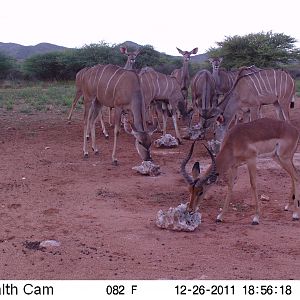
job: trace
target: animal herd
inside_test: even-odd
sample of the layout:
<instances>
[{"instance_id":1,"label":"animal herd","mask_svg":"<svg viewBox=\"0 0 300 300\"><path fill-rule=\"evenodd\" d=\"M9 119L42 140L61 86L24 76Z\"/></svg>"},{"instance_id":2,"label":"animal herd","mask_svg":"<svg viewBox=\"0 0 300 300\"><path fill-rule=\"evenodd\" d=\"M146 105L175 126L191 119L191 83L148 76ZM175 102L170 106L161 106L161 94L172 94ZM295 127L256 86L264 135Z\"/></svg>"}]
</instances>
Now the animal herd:
<instances>
[{"instance_id":1,"label":"animal herd","mask_svg":"<svg viewBox=\"0 0 300 300\"><path fill-rule=\"evenodd\" d=\"M126 131L135 137L135 146L139 155L143 161L152 161L150 149L152 133L157 129L160 114L163 121L163 135L167 132L167 117L171 115L178 142L183 143L177 120L179 115L190 127L196 118L204 129L213 128L216 140L221 144L220 150L216 155L207 147L212 162L205 174L201 176L198 162L194 164L191 174L186 170L186 166L192 155L196 142L194 141L188 154L181 164L181 174L189 186L190 198L188 209L192 213L198 209L200 203L205 201L205 194L218 179L222 179L226 182L228 189L222 212L217 215L217 222L222 222L231 200L233 187L237 174L237 167L246 163L249 172L252 195L255 205L255 214L251 224L259 224L260 212L256 181L256 167L257 157L262 154L269 154L291 177L291 189L285 210L292 206L294 220L299 220L300 195L299 190L299 175L292 161L299 142L299 133L290 121L290 108L294 106L295 96L295 82L287 71L272 69L261 69L254 66L242 67L235 71L227 71L220 68L222 58L211 58L212 73L206 70L199 70L191 80L188 68L190 58L197 53L198 47L188 52L177 48L183 59L182 68L174 70L171 75L162 74L149 67L138 70L132 69L136 58L141 52L137 50L129 53L126 47L121 47L119 51L128 57L125 67L110 65L98 65L80 70L76 76L76 93L68 119L71 120L73 111L79 99L83 96L84 108L84 130L83 149L84 157L88 158L87 139L91 136L92 148L95 154L100 153L96 144L95 125L99 117L104 135L108 137L102 114L104 107L114 110L114 139L112 155L112 163L117 165L116 149L118 135L123 114L130 115L124 119ZM278 119L264 118L261 112L262 105L274 104ZM189 89L193 100L188 102Z\"/></svg>"}]
</instances>

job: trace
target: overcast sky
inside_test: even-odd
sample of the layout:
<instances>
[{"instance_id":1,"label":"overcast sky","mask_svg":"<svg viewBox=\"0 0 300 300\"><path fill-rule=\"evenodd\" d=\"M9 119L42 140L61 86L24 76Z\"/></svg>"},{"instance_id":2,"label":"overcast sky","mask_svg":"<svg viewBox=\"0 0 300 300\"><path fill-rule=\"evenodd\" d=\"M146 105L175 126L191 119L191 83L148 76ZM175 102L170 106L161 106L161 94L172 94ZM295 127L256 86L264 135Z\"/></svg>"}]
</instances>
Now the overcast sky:
<instances>
[{"instance_id":1,"label":"overcast sky","mask_svg":"<svg viewBox=\"0 0 300 300\"><path fill-rule=\"evenodd\" d=\"M253 33L272 31L276 33L283 33L292 37L298 41L296 46L300 48L300 0L251 0L247 1L239 0L146 0L71 0L1 0L0 21L0 42L11 42L26 45L34 45L42 42L46 42L68 47L75 47L79 48L87 44L98 43L102 40L110 44L117 44L129 40L142 45L150 44L157 50L168 54L177 55L176 47L186 50L191 50L195 47L199 48L199 53L204 53L208 48L216 46L216 42L223 41L226 36L242 35Z\"/></svg>"}]
</instances>

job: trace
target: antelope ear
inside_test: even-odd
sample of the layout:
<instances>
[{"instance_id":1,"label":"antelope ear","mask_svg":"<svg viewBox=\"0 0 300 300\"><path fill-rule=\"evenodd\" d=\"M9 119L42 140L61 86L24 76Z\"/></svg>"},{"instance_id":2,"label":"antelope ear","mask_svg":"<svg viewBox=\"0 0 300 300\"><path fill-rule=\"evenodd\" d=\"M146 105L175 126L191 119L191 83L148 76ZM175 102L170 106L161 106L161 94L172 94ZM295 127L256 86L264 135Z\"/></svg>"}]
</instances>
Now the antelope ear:
<instances>
[{"instance_id":1,"label":"antelope ear","mask_svg":"<svg viewBox=\"0 0 300 300\"><path fill-rule=\"evenodd\" d=\"M122 46L120 47L120 51L122 54L126 54L127 52L127 48Z\"/></svg>"},{"instance_id":2,"label":"antelope ear","mask_svg":"<svg viewBox=\"0 0 300 300\"><path fill-rule=\"evenodd\" d=\"M180 49L176 47L179 53L183 55L184 55L184 51L183 51Z\"/></svg>"},{"instance_id":3,"label":"antelope ear","mask_svg":"<svg viewBox=\"0 0 300 300\"><path fill-rule=\"evenodd\" d=\"M196 54L198 52L198 48L194 48L191 52L192 54Z\"/></svg>"},{"instance_id":4,"label":"antelope ear","mask_svg":"<svg viewBox=\"0 0 300 300\"><path fill-rule=\"evenodd\" d=\"M195 181L199 176L200 174L200 164L199 162L195 162L194 166L193 164L192 172L192 176Z\"/></svg>"},{"instance_id":5,"label":"antelope ear","mask_svg":"<svg viewBox=\"0 0 300 300\"><path fill-rule=\"evenodd\" d=\"M224 118L223 114L221 114L217 117L216 121L218 126L219 125L222 125L223 124L225 119Z\"/></svg>"},{"instance_id":6,"label":"antelope ear","mask_svg":"<svg viewBox=\"0 0 300 300\"><path fill-rule=\"evenodd\" d=\"M211 64L213 62L213 58L208 58L208 60Z\"/></svg>"},{"instance_id":7,"label":"antelope ear","mask_svg":"<svg viewBox=\"0 0 300 300\"><path fill-rule=\"evenodd\" d=\"M133 130L131 123L126 119L128 118L123 118L123 120L122 120L124 125L124 129L126 133L131 134L133 135L134 133L134 128Z\"/></svg>"},{"instance_id":8,"label":"antelope ear","mask_svg":"<svg viewBox=\"0 0 300 300\"><path fill-rule=\"evenodd\" d=\"M141 48L138 48L138 49L134 51L134 52L136 56L141 53Z\"/></svg>"},{"instance_id":9,"label":"antelope ear","mask_svg":"<svg viewBox=\"0 0 300 300\"><path fill-rule=\"evenodd\" d=\"M158 125L158 121L156 120L155 119L155 123L148 127L147 133L151 136L157 129Z\"/></svg>"},{"instance_id":10,"label":"antelope ear","mask_svg":"<svg viewBox=\"0 0 300 300\"><path fill-rule=\"evenodd\" d=\"M219 58L220 64L223 60L223 57L221 57Z\"/></svg>"}]
</instances>

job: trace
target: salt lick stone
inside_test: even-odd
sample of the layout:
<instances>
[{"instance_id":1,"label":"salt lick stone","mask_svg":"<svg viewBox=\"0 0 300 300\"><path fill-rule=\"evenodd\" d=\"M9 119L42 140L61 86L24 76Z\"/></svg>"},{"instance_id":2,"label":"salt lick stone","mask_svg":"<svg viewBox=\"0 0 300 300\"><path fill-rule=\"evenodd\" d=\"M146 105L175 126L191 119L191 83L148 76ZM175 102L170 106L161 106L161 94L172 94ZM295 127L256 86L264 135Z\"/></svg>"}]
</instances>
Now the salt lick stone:
<instances>
[{"instance_id":1,"label":"salt lick stone","mask_svg":"<svg viewBox=\"0 0 300 300\"><path fill-rule=\"evenodd\" d=\"M161 210L159 210L156 217L156 225L161 228L166 229L178 231L194 231L198 227L201 222L201 215L199 212L189 213L187 210L187 203L185 204L181 204L174 208L171 207L166 213Z\"/></svg>"},{"instance_id":2,"label":"salt lick stone","mask_svg":"<svg viewBox=\"0 0 300 300\"><path fill-rule=\"evenodd\" d=\"M203 137L204 133L204 129L203 129L201 124L199 124L192 126L193 127L187 129L187 132L184 138L186 139L193 140L201 139Z\"/></svg>"},{"instance_id":3,"label":"salt lick stone","mask_svg":"<svg viewBox=\"0 0 300 300\"><path fill-rule=\"evenodd\" d=\"M152 161L143 161L141 165L140 166L136 166L131 169L138 171L137 172L143 175L157 176L161 173L159 165L155 165Z\"/></svg>"},{"instance_id":4,"label":"salt lick stone","mask_svg":"<svg viewBox=\"0 0 300 300\"><path fill-rule=\"evenodd\" d=\"M154 141L154 146L156 146L158 148L162 147L169 148L177 147L178 146L178 142L177 139L170 134L166 134L161 137L161 138Z\"/></svg>"}]
</instances>

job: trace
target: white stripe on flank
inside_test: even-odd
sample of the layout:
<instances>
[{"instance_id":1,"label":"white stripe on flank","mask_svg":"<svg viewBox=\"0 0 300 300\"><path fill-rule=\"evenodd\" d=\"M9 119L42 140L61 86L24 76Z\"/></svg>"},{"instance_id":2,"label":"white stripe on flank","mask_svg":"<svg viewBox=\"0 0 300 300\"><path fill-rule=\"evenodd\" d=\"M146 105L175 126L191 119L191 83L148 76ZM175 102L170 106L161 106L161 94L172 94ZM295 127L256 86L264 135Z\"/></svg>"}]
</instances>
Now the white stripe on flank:
<instances>
[{"instance_id":1,"label":"white stripe on flank","mask_svg":"<svg viewBox=\"0 0 300 300\"><path fill-rule=\"evenodd\" d=\"M104 99L106 96L106 94L109 87L110 83L113 78L117 73L118 71L122 70L122 68L118 68L112 75L110 79L108 80L104 95Z\"/></svg>"},{"instance_id":2,"label":"white stripe on flank","mask_svg":"<svg viewBox=\"0 0 300 300\"><path fill-rule=\"evenodd\" d=\"M271 84L269 79L269 75L266 69L265 71L267 80L269 87L269 92L272 93L272 89Z\"/></svg>"},{"instance_id":3,"label":"white stripe on flank","mask_svg":"<svg viewBox=\"0 0 300 300\"><path fill-rule=\"evenodd\" d=\"M278 71L280 72L280 80L279 93L279 98L281 98L282 84L282 71Z\"/></svg>"},{"instance_id":4,"label":"white stripe on flank","mask_svg":"<svg viewBox=\"0 0 300 300\"><path fill-rule=\"evenodd\" d=\"M117 81L113 90L113 100L114 102L115 92L117 85L122 77L125 73L124 71L119 77Z\"/></svg>"},{"instance_id":5,"label":"white stripe on flank","mask_svg":"<svg viewBox=\"0 0 300 300\"><path fill-rule=\"evenodd\" d=\"M257 80L261 93L261 94L265 94L263 92L262 84L261 86L261 81L258 77L256 73L253 74L254 76Z\"/></svg>"},{"instance_id":6,"label":"white stripe on flank","mask_svg":"<svg viewBox=\"0 0 300 300\"><path fill-rule=\"evenodd\" d=\"M104 72L109 65L107 65L103 67L102 70L101 74L98 80L97 87L97 96L99 92L99 84L104 73Z\"/></svg>"},{"instance_id":7,"label":"white stripe on flank","mask_svg":"<svg viewBox=\"0 0 300 300\"><path fill-rule=\"evenodd\" d=\"M169 79L167 75L164 75L166 80L166 87L163 93L163 97L166 93L167 98L168 97L167 93L169 85Z\"/></svg>"},{"instance_id":8,"label":"white stripe on flank","mask_svg":"<svg viewBox=\"0 0 300 300\"><path fill-rule=\"evenodd\" d=\"M266 93L267 95L269 92L266 85L265 80L262 76L261 73L263 72L259 72L260 80L261 82L262 80Z\"/></svg>"},{"instance_id":9,"label":"white stripe on flank","mask_svg":"<svg viewBox=\"0 0 300 300\"><path fill-rule=\"evenodd\" d=\"M274 78L274 93L277 97L278 95L277 91L276 86L277 88L276 79L276 72L273 68Z\"/></svg>"},{"instance_id":10,"label":"white stripe on flank","mask_svg":"<svg viewBox=\"0 0 300 300\"><path fill-rule=\"evenodd\" d=\"M160 94L160 89L159 78L158 73L155 72L156 77L156 81L158 89L157 97L158 96L159 98Z\"/></svg>"},{"instance_id":11,"label":"white stripe on flank","mask_svg":"<svg viewBox=\"0 0 300 300\"><path fill-rule=\"evenodd\" d=\"M259 96L262 96L259 91L251 75L247 77L252 81L252 82L254 86L254 87L256 90Z\"/></svg>"}]
</instances>

